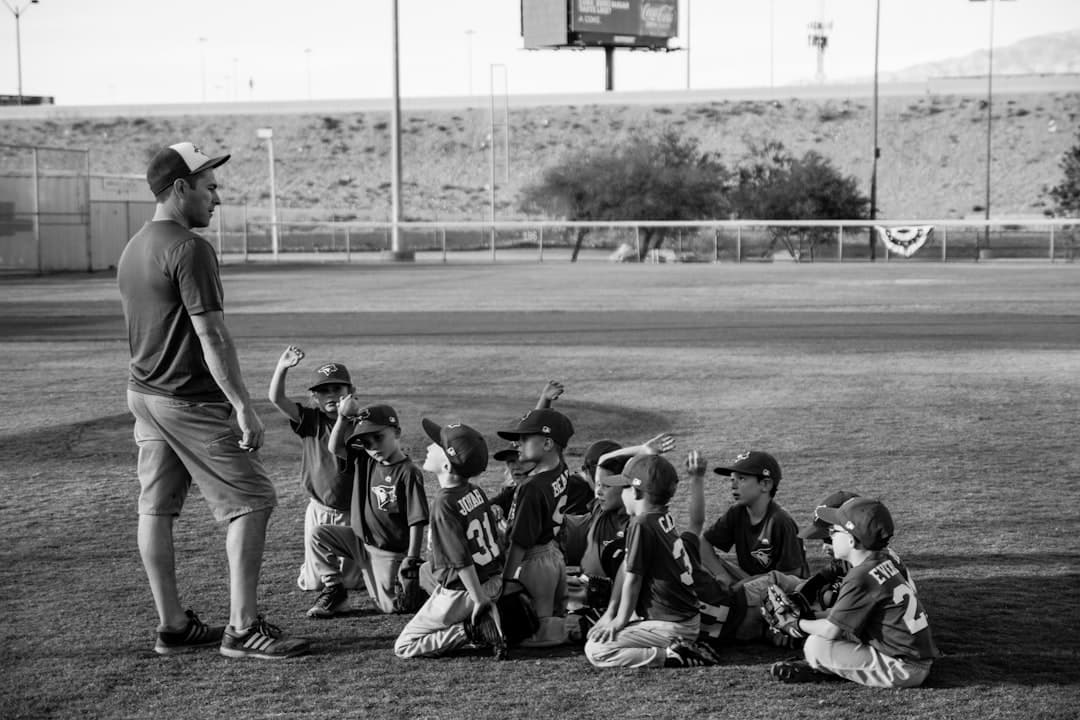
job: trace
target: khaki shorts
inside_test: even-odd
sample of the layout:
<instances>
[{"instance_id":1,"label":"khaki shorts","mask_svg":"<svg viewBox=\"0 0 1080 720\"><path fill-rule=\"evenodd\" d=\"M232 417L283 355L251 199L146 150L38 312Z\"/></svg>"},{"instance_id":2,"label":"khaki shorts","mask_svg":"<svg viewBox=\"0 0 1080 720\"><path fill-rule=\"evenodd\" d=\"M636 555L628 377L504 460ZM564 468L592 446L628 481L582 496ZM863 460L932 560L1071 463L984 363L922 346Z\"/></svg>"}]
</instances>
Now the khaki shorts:
<instances>
[{"instance_id":1,"label":"khaki shorts","mask_svg":"<svg viewBox=\"0 0 1080 720\"><path fill-rule=\"evenodd\" d=\"M129 389L127 395L128 406L135 417L134 438L139 448L138 471L141 489L138 504L139 514L179 516L193 479L198 486L217 520L223 521L277 506L276 492L256 453L249 453L239 447L239 429L231 422L232 408L228 402L192 402L178 398L138 393Z\"/></svg>"}]
</instances>

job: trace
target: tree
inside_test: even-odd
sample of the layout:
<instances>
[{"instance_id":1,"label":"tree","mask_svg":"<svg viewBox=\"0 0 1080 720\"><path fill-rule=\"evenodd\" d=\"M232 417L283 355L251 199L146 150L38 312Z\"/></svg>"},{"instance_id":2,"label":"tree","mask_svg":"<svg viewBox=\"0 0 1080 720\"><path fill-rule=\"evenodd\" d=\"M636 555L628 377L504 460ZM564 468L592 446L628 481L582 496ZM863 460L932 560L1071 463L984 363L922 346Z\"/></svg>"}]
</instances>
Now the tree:
<instances>
[{"instance_id":1,"label":"tree","mask_svg":"<svg viewBox=\"0 0 1080 720\"><path fill-rule=\"evenodd\" d=\"M710 218L727 215L726 196L731 173L709 153L701 153L697 139L684 137L672 129L665 129L655 136L638 130L625 139L582 151L576 150L545 171L540 182L522 190L521 206L527 213L543 212L575 221L633 220L686 220ZM647 227L638 251L640 260L652 249L661 247L669 229ZM588 228L578 228L571 260L576 260Z\"/></svg>"},{"instance_id":2,"label":"tree","mask_svg":"<svg viewBox=\"0 0 1080 720\"><path fill-rule=\"evenodd\" d=\"M1055 204L1055 214L1061 217L1080 217L1080 129L1077 133L1078 143L1064 153L1059 164L1063 172L1064 177L1062 181L1050 190L1050 195Z\"/></svg>"},{"instance_id":3,"label":"tree","mask_svg":"<svg viewBox=\"0 0 1080 720\"><path fill-rule=\"evenodd\" d=\"M830 219L859 219L869 217L869 199L859 191L857 180L851 176L844 177L827 158L813 150L796 159L779 141L770 141L762 145L751 145L747 162L741 163L736 172L736 184L731 196L732 207L739 217L767 220ZM827 243L835 235L829 228L777 227L771 229L771 252L779 241L795 259L800 259L804 245L813 259L816 246Z\"/></svg>"}]
</instances>

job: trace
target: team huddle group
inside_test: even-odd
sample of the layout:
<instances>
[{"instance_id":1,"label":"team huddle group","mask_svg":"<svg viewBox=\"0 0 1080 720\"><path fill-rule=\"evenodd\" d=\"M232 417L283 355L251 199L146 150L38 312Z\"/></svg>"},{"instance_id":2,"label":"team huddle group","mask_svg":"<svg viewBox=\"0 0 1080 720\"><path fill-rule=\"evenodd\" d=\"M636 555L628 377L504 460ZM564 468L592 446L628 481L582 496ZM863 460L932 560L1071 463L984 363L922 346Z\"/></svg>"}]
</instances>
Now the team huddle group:
<instances>
[{"instance_id":1,"label":"team huddle group","mask_svg":"<svg viewBox=\"0 0 1080 720\"><path fill-rule=\"evenodd\" d=\"M350 610L348 589L362 586L380 612L414 613L395 642L394 651L401 658L440 656L467 648L489 648L497 658L506 658L508 646L541 647L583 642L586 657L596 667L693 667L719 664L722 648L732 643L761 641L785 648L802 648L804 656L774 663L771 675L786 683L846 678L868 685L893 687L921 685L937 652L908 570L887 545L894 531L889 510L875 500L840 491L825 499L804 533L774 498L782 476L778 461L767 452L749 451L713 473L730 478L734 505L705 528L705 459L695 451L687 455L690 526L682 533L667 508L680 483L678 470L663 456L675 447L670 434L627 447L606 439L588 445L580 471L572 472L563 456L574 431L571 420L551 406L564 390L555 380L544 386L535 409L496 433L509 444L490 458L505 463L503 489L491 499L475 481L489 466L489 447L481 433L464 423L440 424L424 417L422 427L430 441L421 469L400 448L401 422L394 408L383 404L361 406L344 363L324 363L311 372L308 404L289 401L284 390L286 373L304 357L299 347L284 350L270 385L269 398L290 421L303 446L302 482L310 497L305 526L305 557L297 585L320 593L307 615L326 619ZM500 616L500 596L511 587L523 590L536 619ZM826 569L811 576L802 541L807 538L823 539L834 557ZM421 470L436 476L439 487L429 506ZM718 554L734 550L733 562Z\"/></svg>"},{"instance_id":2,"label":"team huddle group","mask_svg":"<svg viewBox=\"0 0 1080 720\"><path fill-rule=\"evenodd\" d=\"M923 683L937 654L914 581L889 544L895 526L882 502L837 489L818 506L805 532L774 500L783 474L773 455L751 450L711 472L729 479L734 504L706 527L704 457L692 450L684 460L690 525L681 532L668 508L680 485L679 470L664 456L676 447L672 436L661 434L637 446L602 440L587 446L581 470L571 471L564 459L574 425L552 405L564 392L559 382L547 382L534 409L496 433L507 445L491 455L483 434L463 423L420 422L430 442L421 469L401 447L402 421L392 406L359 402L347 367L334 361L314 367L304 403L288 399L285 378L305 354L291 345L279 357L268 395L301 440L301 479L308 496L299 587L319 594L307 614L329 619L350 610L349 590L362 588L379 612L411 615L393 646L400 658L433 657L470 649L505 658L509 648L583 644L586 658L597 667L687 667L715 665L731 643L765 641L803 654L774 664L770 672L781 682L806 682L841 678L871 686L906 687ZM309 652L309 640L289 636L259 614L256 595L268 520L278 497L258 455L264 428L241 376L235 345L225 323L222 285L214 249L191 228L207 227L220 200L213 170L230 156L209 157L188 141L164 149L151 160L146 176L156 201L155 215L127 244L116 269L131 353L127 398L139 451L138 547L159 617L155 652L166 655L217 645L227 658L283 659ZM179 600L173 531L194 480L218 521L227 522L226 545L230 576L229 624L208 625ZM505 484L492 498L476 482L492 460L505 463ZM811 575L803 540L822 539L832 558L825 570ZM436 477L439 486L429 506L423 471Z\"/></svg>"}]
</instances>

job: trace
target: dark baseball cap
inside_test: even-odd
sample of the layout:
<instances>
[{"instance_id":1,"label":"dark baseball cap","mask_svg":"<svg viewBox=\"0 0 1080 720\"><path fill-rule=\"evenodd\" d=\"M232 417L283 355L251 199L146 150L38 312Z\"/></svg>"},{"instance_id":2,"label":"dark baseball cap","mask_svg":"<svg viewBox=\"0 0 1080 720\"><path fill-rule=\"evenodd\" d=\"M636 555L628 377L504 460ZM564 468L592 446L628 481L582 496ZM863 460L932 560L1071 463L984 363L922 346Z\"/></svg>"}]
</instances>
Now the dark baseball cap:
<instances>
[{"instance_id":1,"label":"dark baseball cap","mask_svg":"<svg viewBox=\"0 0 1080 720\"><path fill-rule=\"evenodd\" d=\"M598 466L600 457L607 453L623 448L620 444L612 440L604 439L592 443L586 450L583 457L583 466L590 468L594 468ZM604 469L613 472L620 472L622 467L612 467L614 461L610 461L604 465Z\"/></svg>"},{"instance_id":2,"label":"dark baseball cap","mask_svg":"<svg viewBox=\"0 0 1080 720\"><path fill-rule=\"evenodd\" d=\"M389 428L401 428L396 412L390 405L378 404L362 408L355 417L357 423L351 436L350 440L360 435L376 432Z\"/></svg>"},{"instance_id":3,"label":"dark baseball cap","mask_svg":"<svg viewBox=\"0 0 1080 720\"><path fill-rule=\"evenodd\" d=\"M603 484L615 487L633 487L648 495L672 497L679 481L677 472L670 462L660 455L640 454L633 457L628 461L620 474L601 479Z\"/></svg>"},{"instance_id":4,"label":"dark baseball cap","mask_svg":"<svg viewBox=\"0 0 1080 720\"><path fill-rule=\"evenodd\" d=\"M838 508L848 500L860 496L856 493L852 493L847 491L838 491L831 494L827 497L815 508L814 515L814 520L810 526L798 534L802 539L829 539L828 531L832 524L819 520L819 510L823 508Z\"/></svg>"},{"instance_id":5,"label":"dark baseball cap","mask_svg":"<svg viewBox=\"0 0 1080 720\"><path fill-rule=\"evenodd\" d=\"M550 437L561 447L565 448L574 431L571 421L563 413L545 408L531 410L511 429L497 431L498 436L504 439L513 441L518 440L525 435L540 435Z\"/></svg>"},{"instance_id":6,"label":"dark baseball cap","mask_svg":"<svg viewBox=\"0 0 1080 720\"><path fill-rule=\"evenodd\" d=\"M518 450L514 448L508 448L495 452L492 456L496 461L505 462L510 462L515 461L519 458L520 454Z\"/></svg>"},{"instance_id":7,"label":"dark baseball cap","mask_svg":"<svg viewBox=\"0 0 1080 720\"><path fill-rule=\"evenodd\" d=\"M894 524L890 513L884 504L875 499L863 497L855 497L846 501L838 508L820 507L815 510L815 516L830 526L841 526L856 539L864 549L873 551L885 549L894 533Z\"/></svg>"},{"instance_id":8,"label":"dark baseball cap","mask_svg":"<svg viewBox=\"0 0 1080 720\"><path fill-rule=\"evenodd\" d=\"M772 479L777 484L781 479L781 469L779 463L773 456L766 452L751 450L738 455L733 463L728 466L715 468L714 472L719 475L728 476L737 473Z\"/></svg>"},{"instance_id":9,"label":"dark baseball cap","mask_svg":"<svg viewBox=\"0 0 1080 720\"><path fill-rule=\"evenodd\" d=\"M181 142L162 149L151 160L146 173L147 180L154 197L166 189L177 179L185 178L206 170L218 167L229 160L231 154L215 157L210 157L203 153L199 147L190 142Z\"/></svg>"},{"instance_id":10,"label":"dark baseball cap","mask_svg":"<svg viewBox=\"0 0 1080 720\"><path fill-rule=\"evenodd\" d=\"M322 385L335 384L352 385L351 377L346 366L340 363L328 362L313 370L310 377L308 389L313 391Z\"/></svg>"},{"instance_id":11,"label":"dark baseball cap","mask_svg":"<svg viewBox=\"0 0 1080 720\"><path fill-rule=\"evenodd\" d=\"M458 475L465 478L470 478L481 474L487 467L489 458L487 444L482 435L470 426L460 423L454 423L442 426L424 417L421 424L428 437L445 451L448 459Z\"/></svg>"}]
</instances>

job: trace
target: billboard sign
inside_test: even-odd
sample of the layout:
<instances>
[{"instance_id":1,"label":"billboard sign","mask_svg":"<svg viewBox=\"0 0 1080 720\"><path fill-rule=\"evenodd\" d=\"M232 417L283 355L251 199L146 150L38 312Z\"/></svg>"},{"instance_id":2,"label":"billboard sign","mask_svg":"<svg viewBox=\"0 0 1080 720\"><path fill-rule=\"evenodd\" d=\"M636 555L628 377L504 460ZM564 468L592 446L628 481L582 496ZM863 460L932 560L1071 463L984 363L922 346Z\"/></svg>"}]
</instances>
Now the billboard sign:
<instances>
[{"instance_id":1,"label":"billboard sign","mask_svg":"<svg viewBox=\"0 0 1080 720\"><path fill-rule=\"evenodd\" d=\"M621 39L638 38L661 38L665 40L677 36L677 0L571 0L569 31L584 34L617 36ZM635 44L623 41L617 44Z\"/></svg>"}]
</instances>

